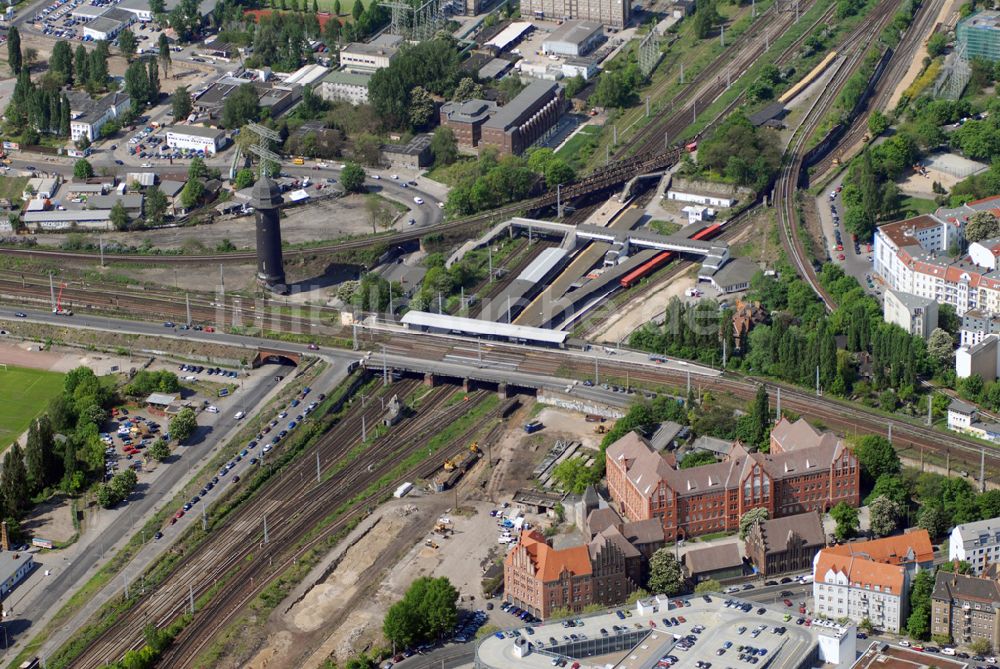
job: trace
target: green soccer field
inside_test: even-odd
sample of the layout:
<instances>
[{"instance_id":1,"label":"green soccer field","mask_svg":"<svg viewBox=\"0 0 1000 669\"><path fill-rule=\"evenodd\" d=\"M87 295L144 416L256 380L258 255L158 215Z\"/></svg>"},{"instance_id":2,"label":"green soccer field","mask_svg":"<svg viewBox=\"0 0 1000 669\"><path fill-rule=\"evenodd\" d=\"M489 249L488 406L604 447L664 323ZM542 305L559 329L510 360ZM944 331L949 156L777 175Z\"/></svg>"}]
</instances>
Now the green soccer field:
<instances>
[{"instance_id":1,"label":"green soccer field","mask_svg":"<svg viewBox=\"0 0 1000 669\"><path fill-rule=\"evenodd\" d=\"M8 366L6 370L0 366L0 447L4 448L28 428L32 420L44 411L50 399L60 393L63 387L64 374L33 369Z\"/></svg>"}]
</instances>

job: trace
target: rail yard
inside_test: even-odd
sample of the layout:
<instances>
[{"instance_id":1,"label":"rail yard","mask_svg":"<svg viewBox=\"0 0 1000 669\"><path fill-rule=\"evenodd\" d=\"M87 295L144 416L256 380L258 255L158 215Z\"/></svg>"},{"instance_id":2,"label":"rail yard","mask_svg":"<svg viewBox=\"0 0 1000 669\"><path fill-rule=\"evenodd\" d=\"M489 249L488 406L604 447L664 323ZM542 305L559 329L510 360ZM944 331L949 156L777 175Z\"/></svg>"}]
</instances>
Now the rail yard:
<instances>
[{"instance_id":1,"label":"rail yard","mask_svg":"<svg viewBox=\"0 0 1000 669\"><path fill-rule=\"evenodd\" d=\"M993 26L991 14L947 0L765 0L732 6L686 0L591 0L561 9L544 0L359 4L347 16L338 2L265 9L237 2L208 15L188 2L159 13L133 0L35 0L10 9L0 22L0 97L6 110L0 170L0 379L19 364L65 375L65 386L4 453L0 480L3 661L13 668L489 668L494 646L515 666L656 667L688 664L670 653L695 646L704 629L661 637L685 617L636 624L654 612L726 608L774 619L745 635L775 642L739 647L740 661L785 664L797 638L820 639L802 663L854 666L857 640L935 642L949 655L987 654L968 631L945 629L911 580L871 588L908 611L895 622L848 604L836 628L825 619L822 588L842 583L804 558L867 539L894 545L896 563L867 548L858 553L885 572L919 564L929 594L944 562L959 565L953 534L990 519L1000 484L998 216L993 147L975 139L996 130L997 52L968 26ZM72 515L73 538L53 541L39 529L55 514ZM779 557L768 532L790 537L788 553Z\"/></svg>"}]
</instances>

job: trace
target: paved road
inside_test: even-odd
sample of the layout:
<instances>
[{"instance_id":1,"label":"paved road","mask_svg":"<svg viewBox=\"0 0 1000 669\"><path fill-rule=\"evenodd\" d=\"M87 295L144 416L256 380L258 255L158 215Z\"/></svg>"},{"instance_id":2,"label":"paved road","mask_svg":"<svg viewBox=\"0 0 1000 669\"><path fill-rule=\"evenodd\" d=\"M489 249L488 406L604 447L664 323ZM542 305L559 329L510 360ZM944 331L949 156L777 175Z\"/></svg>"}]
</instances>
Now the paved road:
<instances>
[{"instance_id":1,"label":"paved road","mask_svg":"<svg viewBox=\"0 0 1000 669\"><path fill-rule=\"evenodd\" d=\"M27 631L33 633L68 597L80 585L86 581L103 562L103 557L110 557L140 529L148 515L156 510L177 484L185 481L218 444L218 439L236 425L235 414L244 405L253 408L276 384L273 375L269 375L254 386L244 389L245 396L221 409L217 422L191 445L179 448L180 460L167 465L162 474L154 478L141 496L134 494L127 503L112 511L115 517L99 534L84 534L79 541L83 544L76 547L77 557L63 566L44 566L52 571L52 576L45 577L40 569L6 600L5 605L8 611L7 626L13 640L17 639L11 649L15 654L31 634L21 633Z\"/></svg>"},{"instance_id":2,"label":"paved road","mask_svg":"<svg viewBox=\"0 0 1000 669\"><path fill-rule=\"evenodd\" d=\"M390 179L393 172L369 169L366 184L370 193L376 193L408 207L415 226L424 227L440 223L444 218L443 209L436 204L442 200L419 183L427 184L427 180L417 176L418 186L403 185L406 181ZM125 165L116 165L110 151L99 150L89 158L97 172L113 173L123 179L128 172L152 172L158 174L182 172L188 169L188 161L177 161L172 165L163 161L156 161L150 169L139 166L147 160L133 157L122 159ZM12 157L11 169L36 171L72 177L74 158L48 157L16 153L16 158ZM331 178L340 179L339 163L315 170L310 166L282 165L282 172L297 177L310 177L314 182ZM206 164L222 169L224 175L228 173L228 158L206 160ZM420 197L424 203L418 206L413 197ZM371 178L376 174L380 175L380 179Z\"/></svg>"}]
</instances>

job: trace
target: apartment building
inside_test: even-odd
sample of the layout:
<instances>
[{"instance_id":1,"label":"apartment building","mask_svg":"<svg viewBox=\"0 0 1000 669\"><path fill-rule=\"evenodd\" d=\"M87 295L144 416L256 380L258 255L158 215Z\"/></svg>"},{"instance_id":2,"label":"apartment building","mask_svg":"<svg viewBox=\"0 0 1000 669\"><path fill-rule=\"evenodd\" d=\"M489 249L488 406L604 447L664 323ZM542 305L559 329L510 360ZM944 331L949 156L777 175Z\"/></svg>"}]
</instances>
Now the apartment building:
<instances>
[{"instance_id":1,"label":"apartment building","mask_svg":"<svg viewBox=\"0 0 1000 669\"><path fill-rule=\"evenodd\" d=\"M994 578L961 574L939 571L936 575L935 585L931 597L931 633L935 636L949 636L954 643L967 644L979 639L987 640L996 651L1000 639L1000 585Z\"/></svg>"},{"instance_id":2,"label":"apartment building","mask_svg":"<svg viewBox=\"0 0 1000 669\"><path fill-rule=\"evenodd\" d=\"M517 546L506 555L504 562L504 599L543 619L547 618L554 609L565 608L578 612L590 603L615 604L624 601L637 586L628 576L630 566L633 570L640 553L612 527L594 537L589 544L557 549L548 544L543 535L534 530L522 532Z\"/></svg>"},{"instance_id":3,"label":"apartment building","mask_svg":"<svg viewBox=\"0 0 1000 669\"><path fill-rule=\"evenodd\" d=\"M905 534L871 541L856 542L825 548L816 553L813 564L815 613L836 619L846 617L858 623L866 619L879 628L898 633L907 619L909 585L916 573L923 569L933 569L933 547L926 529Z\"/></svg>"},{"instance_id":4,"label":"apartment building","mask_svg":"<svg viewBox=\"0 0 1000 669\"><path fill-rule=\"evenodd\" d=\"M1000 253L1000 240L985 240L971 244L966 255L955 257L949 255L964 244L964 227L970 215L978 211L1000 212L1000 196L994 196L953 209L939 209L934 213L884 225L878 228L875 235L873 268L892 290L953 305L960 316L971 310L992 314L1000 312L1000 274L997 270L997 257Z\"/></svg>"},{"instance_id":5,"label":"apartment building","mask_svg":"<svg viewBox=\"0 0 1000 669\"><path fill-rule=\"evenodd\" d=\"M949 560L968 561L973 575L981 575L990 564L1000 564L1000 517L957 525L953 528L949 541Z\"/></svg>"},{"instance_id":6,"label":"apartment building","mask_svg":"<svg viewBox=\"0 0 1000 669\"><path fill-rule=\"evenodd\" d=\"M926 297L921 297L889 289L885 291L883 303L883 315L885 322L897 324L912 335L919 336L926 339L938 324L938 303L933 299Z\"/></svg>"},{"instance_id":7,"label":"apartment building","mask_svg":"<svg viewBox=\"0 0 1000 669\"><path fill-rule=\"evenodd\" d=\"M659 518L667 541L720 531L736 531L741 516L751 508L766 507L772 519L812 511L823 513L842 501L857 506L860 502L858 460L846 445L830 433L819 433L802 419L792 423L783 418L772 431L770 453L749 452L740 442L734 443L722 462L686 469L675 469L638 434L629 432L606 450L606 471L609 493L623 517L631 521Z\"/></svg>"}]
</instances>

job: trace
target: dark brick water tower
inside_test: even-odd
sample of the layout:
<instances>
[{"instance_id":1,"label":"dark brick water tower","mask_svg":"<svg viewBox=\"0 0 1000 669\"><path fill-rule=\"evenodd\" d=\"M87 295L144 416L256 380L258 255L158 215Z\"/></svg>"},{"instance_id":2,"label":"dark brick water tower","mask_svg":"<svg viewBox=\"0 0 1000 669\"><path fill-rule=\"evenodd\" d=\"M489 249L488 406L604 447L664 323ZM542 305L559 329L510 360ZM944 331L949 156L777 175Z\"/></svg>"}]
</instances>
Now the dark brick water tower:
<instances>
[{"instance_id":1,"label":"dark brick water tower","mask_svg":"<svg viewBox=\"0 0 1000 669\"><path fill-rule=\"evenodd\" d=\"M271 291L286 295L288 291L284 274L279 216L279 208L282 202L281 191L275 182L266 175L262 175L253 186L250 204L255 210L257 267L257 280Z\"/></svg>"}]
</instances>

